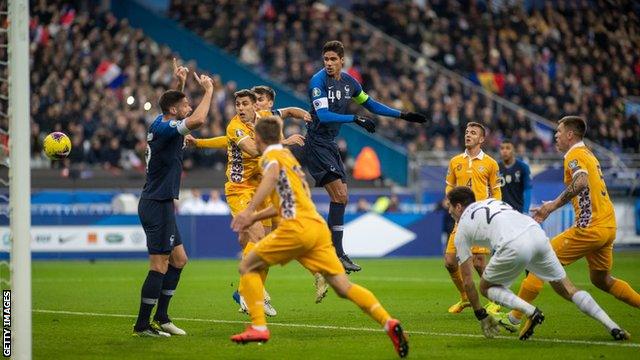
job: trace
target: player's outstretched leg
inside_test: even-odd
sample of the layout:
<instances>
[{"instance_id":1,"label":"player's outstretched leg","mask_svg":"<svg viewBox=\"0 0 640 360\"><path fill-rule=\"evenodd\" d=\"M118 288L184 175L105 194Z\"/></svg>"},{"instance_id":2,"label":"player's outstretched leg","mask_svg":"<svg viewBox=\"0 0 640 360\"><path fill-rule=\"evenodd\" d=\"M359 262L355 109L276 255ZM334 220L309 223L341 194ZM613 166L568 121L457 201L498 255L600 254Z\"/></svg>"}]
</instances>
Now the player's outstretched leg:
<instances>
[{"instance_id":1,"label":"player's outstretched leg","mask_svg":"<svg viewBox=\"0 0 640 360\"><path fill-rule=\"evenodd\" d=\"M633 289L628 283L623 280L612 277L609 271L605 270L590 270L590 277L593 284L600 289L609 293L618 299L636 308L640 308L640 294Z\"/></svg>"},{"instance_id":2,"label":"player's outstretched leg","mask_svg":"<svg viewBox=\"0 0 640 360\"><path fill-rule=\"evenodd\" d=\"M614 339L615 340L628 340L631 336L611 319L608 315L597 303L587 291L577 289L569 279L566 277L560 280L550 282L550 284L557 293L564 298L572 302L584 313L595 319L605 326Z\"/></svg>"},{"instance_id":3,"label":"player's outstretched leg","mask_svg":"<svg viewBox=\"0 0 640 360\"><path fill-rule=\"evenodd\" d=\"M405 335L402 327L399 321L391 317L378 300L369 290L356 284L351 284L345 274L327 276L326 274L325 278L339 296L351 300L383 327L392 341L395 350L401 358L407 357L409 350L408 340Z\"/></svg>"}]
</instances>

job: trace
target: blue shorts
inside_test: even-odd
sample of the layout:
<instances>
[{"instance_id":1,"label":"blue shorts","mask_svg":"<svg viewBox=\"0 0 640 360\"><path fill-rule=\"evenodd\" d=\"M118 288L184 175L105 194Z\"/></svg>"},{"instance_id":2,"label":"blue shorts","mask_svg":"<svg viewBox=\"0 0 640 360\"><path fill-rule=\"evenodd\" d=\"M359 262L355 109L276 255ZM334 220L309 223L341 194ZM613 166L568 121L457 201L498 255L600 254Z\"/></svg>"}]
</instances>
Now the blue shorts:
<instances>
[{"instance_id":1,"label":"blue shorts","mask_svg":"<svg viewBox=\"0 0 640 360\"><path fill-rule=\"evenodd\" d=\"M172 251L174 247L182 244L181 237L176 224L175 210L173 200L162 200L140 199L138 209L138 214L143 228L146 235L147 243L148 253L154 255L169 255Z\"/></svg>"},{"instance_id":2,"label":"blue shorts","mask_svg":"<svg viewBox=\"0 0 640 360\"><path fill-rule=\"evenodd\" d=\"M336 142L315 142L310 139L305 140L304 154L305 164L309 172L314 179L316 187L322 187L331 182L339 179L346 183L346 173Z\"/></svg>"}]
</instances>

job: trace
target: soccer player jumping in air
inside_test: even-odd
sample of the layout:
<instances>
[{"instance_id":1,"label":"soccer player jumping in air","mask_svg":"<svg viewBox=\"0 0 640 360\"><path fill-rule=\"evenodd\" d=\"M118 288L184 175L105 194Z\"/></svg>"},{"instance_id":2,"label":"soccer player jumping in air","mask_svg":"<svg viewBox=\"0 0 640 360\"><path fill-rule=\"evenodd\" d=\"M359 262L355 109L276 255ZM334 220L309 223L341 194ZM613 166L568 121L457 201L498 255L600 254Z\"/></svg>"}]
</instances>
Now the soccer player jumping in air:
<instances>
[{"instance_id":1,"label":"soccer player jumping in air","mask_svg":"<svg viewBox=\"0 0 640 360\"><path fill-rule=\"evenodd\" d=\"M338 41L328 41L322 49L324 67L311 78L309 86L309 94L312 104L311 115L313 121L307 124L307 135L304 148L304 156L307 167L317 186L325 188L330 197L330 206L328 222L332 235L332 241L338 255L347 273L361 270L361 267L353 263L345 253L342 244L345 208L348 198L345 169L335 140L343 123L355 123L371 133L375 132L375 123L369 118L348 113L348 105L352 100L374 114L403 119L410 122L422 123L426 122L426 115L413 112L403 112L389 107L376 101L364 92L360 84L350 75L342 71L344 64L344 45Z\"/></svg>"}]
</instances>

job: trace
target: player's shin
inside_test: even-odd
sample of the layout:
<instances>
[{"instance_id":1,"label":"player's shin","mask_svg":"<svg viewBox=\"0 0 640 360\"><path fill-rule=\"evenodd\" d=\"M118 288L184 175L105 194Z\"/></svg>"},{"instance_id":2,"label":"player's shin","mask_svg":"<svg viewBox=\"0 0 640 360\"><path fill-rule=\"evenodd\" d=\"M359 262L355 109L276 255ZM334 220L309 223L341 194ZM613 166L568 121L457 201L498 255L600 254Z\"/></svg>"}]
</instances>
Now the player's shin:
<instances>
[{"instance_id":1,"label":"player's shin","mask_svg":"<svg viewBox=\"0 0 640 360\"><path fill-rule=\"evenodd\" d=\"M331 231L332 237L332 242L336 250L337 255L340 257L344 255L343 245L342 241L343 237L344 220L344 216L345 210L346 205L341 203L334 202L330 202L330 206L328 218L328 225Z\"/></svg>"},{"instance_id":2,"label":"player's shin","mask_svg":"<svg viewBox=\"0 0 640 360\"><path fill-rule=\"evenodd\" d=\"M583 290L579 290L573 295L571 299L581 311L602 323L609 331L620 328L607 314L596 302L589 293Z\"/></svg>"},{"instance_id":3,"label":"player's shin","mask_svg":"<svg viewBox=\"0 0 640 360\"><path fill-rule=\"evenodd\" d=\"M239 288L239 292L244 298L247 304L253 326L266 327L266 321L264 309L264 289L262 281L258 272L248 272L241 276Z\"/></svg>"},{"instance_id":4,"label":"player's shin","mask_svg":"<svg viewBox=\"0 0 640 360\"><path fill-rule=\"evenodd\" d=\"M374 294L367 289L356 284L352 284L346 295L347 298L359 306L362 310L373 318L377 322L381 325L384 326L391 317L378 301Z\"/></svg>"},{"instance_id":5,"label":"player's shin","mask_svg":"<svg viewBox=\"0 0 640 360\"><path fill-rule=\"evenodd\" d=\"M500 286L491 286L487 291L487 297L492 300L501 305L503 305L509 308L517 310L529 316L533 314L535 310L535 307L517 296L507 288Z\"/></svg>"},{"instance_id":6,"label":"player's shin","mask_svg":"<svg viewBox=\"0 0 640 360\"><path fill-rule=\"evenodd\" d=\"M138 317L134 329L136 331L142 331L150 327L150 323L149 322L151 313L159 298L163 282L164 274L156 271L150 270L142 287L141 294L141 302Z\"/></svg>"},{"instance_id":7,"label":"player's shin","mask_svg":"<svg viewBox=\"0 0 640 360\"><path fill-rule=\"evenodd\" d=\"M154 320L157 320L161 325L170 321L168 314L169 303L171 299L174 294L178 284L182 270L181 268L177 268L169 264L167 273L166 273L163 279L162 287L160 296L158 300L158 305L154 316Z\"/></svg>"},{"instance_id":8,"label":"player's shin","mask_svg":"<svg viewBox=\"0 0 640 360\"><path fill-rule=\"evenodd\" d=\"M543 286L544 282L532 273L529 273L522 283L518 293L518 297L529 303L531 303L537 297ZM519 320L523 314L519 311L515 310L510 313L509 316Z\"/></svg>"},{"instance_id":9,"label":"player's shin","mask_svg":"<svg viewBox=\"0 0 640 360\"><path fill-rule=\"evenodd\" d=\"M633 289L628 283L622 280L618 279L614 279L614 282L608 292L618 299L632 306L636 307L640 307L640 294Z\"/></svg>"}]
</instances>

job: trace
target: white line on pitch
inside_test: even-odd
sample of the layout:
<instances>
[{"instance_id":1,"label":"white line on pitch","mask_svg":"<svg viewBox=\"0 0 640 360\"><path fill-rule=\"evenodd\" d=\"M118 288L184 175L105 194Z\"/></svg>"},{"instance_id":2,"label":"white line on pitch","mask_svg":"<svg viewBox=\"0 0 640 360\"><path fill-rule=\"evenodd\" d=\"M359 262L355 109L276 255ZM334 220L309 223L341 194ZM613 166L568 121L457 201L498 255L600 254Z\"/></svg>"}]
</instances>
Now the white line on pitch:
<instances>
[{"instance_id":1,"label":"white line on pitch","mask_svg":"<svg viewBox=\"0 0 640 360\"><path fill-rule=\"evenodd\" d=\"M632 343L578 340L568 339L538 338L533 338L527 341L558 343L585 345L596 345L640 348L640 343ZM351 327L287 323L279 323L269 322L268 325L275 326L293 327L319 329L371 332L382 332L382 329L369 328ZM118 314L83 312L56 310L34 309L33 312L38 313L103 317L132 318L136 318L135 315ZM422 331L405 331L409 334L436 336L476 338L484 338L484 335L475 334L445 333ZM237 324L246 324L248 321L232 320L204 319L190 318L176 318L172 320L214 323ZM511 340L517 340L517 337L499 336L495 338Z\"/></svg>"}]
</instances>

